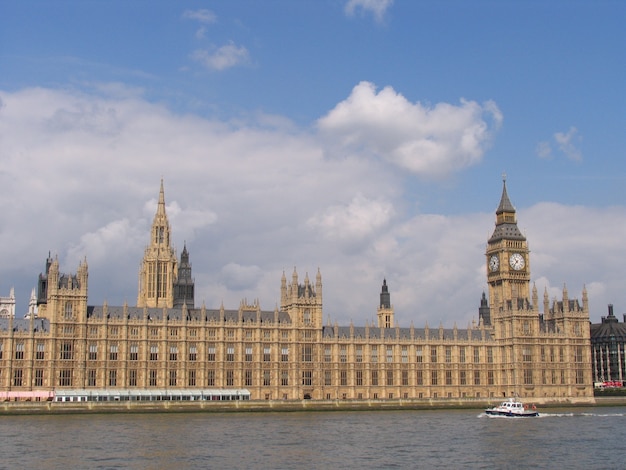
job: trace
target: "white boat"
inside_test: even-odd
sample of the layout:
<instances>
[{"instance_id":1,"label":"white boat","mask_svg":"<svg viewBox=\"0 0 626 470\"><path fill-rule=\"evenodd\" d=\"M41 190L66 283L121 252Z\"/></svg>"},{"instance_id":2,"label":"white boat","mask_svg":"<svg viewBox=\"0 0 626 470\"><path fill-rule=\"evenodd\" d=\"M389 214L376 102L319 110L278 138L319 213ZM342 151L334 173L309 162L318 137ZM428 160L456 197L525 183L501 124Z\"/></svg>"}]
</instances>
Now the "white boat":
<instances>
[{"instance_id":1,"label":"white boat","mask_svg":"<svg viewBox=\"0 0 626 470\"><path fill-rule=\"evenodd\" d=\"M514 398L510 398L499 405L485 410L486 415L513 417L535 417L539 416L539 413L534 405L526 405Z\"/></svg>"}]
</instances>

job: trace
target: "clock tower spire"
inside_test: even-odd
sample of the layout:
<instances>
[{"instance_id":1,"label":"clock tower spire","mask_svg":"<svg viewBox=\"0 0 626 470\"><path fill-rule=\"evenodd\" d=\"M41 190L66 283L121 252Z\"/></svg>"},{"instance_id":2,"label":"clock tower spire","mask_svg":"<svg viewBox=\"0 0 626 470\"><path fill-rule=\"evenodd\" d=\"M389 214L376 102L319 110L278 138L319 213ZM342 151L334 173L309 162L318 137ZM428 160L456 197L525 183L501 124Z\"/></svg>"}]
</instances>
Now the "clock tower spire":
<instances>
[{"instance_id":1,"label":"clock tower spire","mask_svg":"<svg viewBox=\"0 0 626 470\"><path fill-rule=\"evenodd\" d=\"M509 198L506 185L506 175L503 175L503 187L500 202L496 212L496 220L494 232L487 243L486 256L489 290L489 300L491 308L497 311L530 302L530 280L529 251L526 239L517 226L516 211Z\"/></svg>"}]
</instances>

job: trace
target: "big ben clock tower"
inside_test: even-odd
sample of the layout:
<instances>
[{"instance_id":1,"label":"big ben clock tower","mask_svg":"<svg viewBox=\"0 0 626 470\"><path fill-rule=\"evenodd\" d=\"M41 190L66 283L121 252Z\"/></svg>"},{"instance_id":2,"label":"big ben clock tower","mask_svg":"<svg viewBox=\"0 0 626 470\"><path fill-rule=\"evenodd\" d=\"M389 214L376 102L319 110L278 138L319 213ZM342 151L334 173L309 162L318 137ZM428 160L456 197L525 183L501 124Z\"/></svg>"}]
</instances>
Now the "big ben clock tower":
<instances>
[{"instance_id":1,"label":"big ben clock tower","mask_svg":"<svg viewBox=\"0 0 626 470\"><path fill-rule=\"evenodd\" d=\"M495 229L487 244L486 256L489 290L489 302L492 310L496 312L505 307L507 303L511 305L518 304L519 300L530 302L530 278L529 251L526 239L519 230L516 219L516 212L508 197L505 176L503 176L503 187L501 199L496 212L496 223Z\"/></svg>"}]
</instances>

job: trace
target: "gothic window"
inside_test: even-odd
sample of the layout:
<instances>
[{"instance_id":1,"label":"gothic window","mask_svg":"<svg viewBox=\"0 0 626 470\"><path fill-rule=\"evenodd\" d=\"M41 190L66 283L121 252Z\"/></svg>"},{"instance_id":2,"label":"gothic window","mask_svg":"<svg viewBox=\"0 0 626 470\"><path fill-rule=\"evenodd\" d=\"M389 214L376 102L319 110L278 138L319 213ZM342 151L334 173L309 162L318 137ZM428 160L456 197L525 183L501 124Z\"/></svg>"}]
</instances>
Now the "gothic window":
<instances>
[{"instance_id":1,"label":"gothic window","mask_svg":"<svg viewBox=\"0 0 626 470\"><path fill-rule=\"evenodd\" d=\"M532 369L524 369L523 373L524 379L524 384L527 385L532 385L533 383L533 373Z\"/></svg>"},{"instance_id":2,"label":"gothic window","mask_svg":"<svg viewBox=\"0 0 626 470\"><path fill-rule=\"evenodd\" d=\"M253 377L252 370L248 369L246 370L245 371L245 386L252 386L253 384Z\"/></svg>"},{"instance_id":3,"label":"gothic window","mask_svg":"<svg viewBox=\"0 0 626 470\"><path fill-rule=\"evenodd\" d=\"M437 363L437 347L433 346L432 348L431 346L431 363Z\"/></svg>"},{"instance_id":4,"label":"gothic window","mask_svg":"<svg viewBox=\"0 0 626 470\"><path fill-rule=\"evenodd\" d=\"M207 360L210 362L215 362L216 360L216 348L214 344L209 344L207 348Z\"/></svg>"},{"instance_id":5,"label":"gothic window","mask_svg":"<svg viewBox=\"0 0 626 470\"><path fill-rule=\"evenodd\" d=\"M90 387L95 387L96 385L96 370L94 369L89 369L88 372L88 376L87 385Z\"/></svg>"},{"instance_id":6,"label":"gothic window","mask_svg":"<svg viewBox=\"0 0 626 470\"><path fill-rule=\"evenodd\" d=\"M73 308L72 303L68 301L68 302L65 303L65 307L64 314L66 320L71 320L73 316Z\"/></svg>"},{"instance_id":7,"label":"gothic window","mask_svg":"<svg viewBox=\"0 0 626 470\"><path fill-rule=\"evenodd\" d=\"M423 361L423 353L422 346L417 346L416 349L416 362L418 363L422 363Z\"/></svg>"},{"instance_id":8,"label":"gothic window","mask_svg":"<svg viewBox=\"0 0 626 470\"><path fill-rule=\"evenodd\" d=\"M462 347L459 347L459 362L461 363L465 363L466 361L466 349L464 346L460 346Z\"/></svg>"},{"instance_id":9,"label":"gothic window","mask_svg":"<svg viewBox=\"0 0 626 470\"><path fill-rule=\"evenodd\" d=\"M356 348L356 362L358 363L362 363L363 361L363 349L361 345L357 345Z\"/></svg>"},{"instance_id":10,"label":"gothic window","mask_svg":"<svg viewBox=\"0 0 626 470\"><path fill-rule=\"evenodd\" d=\"M227 345L226 361L229 362L234 362L235 353L234 349L234 345L231 344Z\"/></svg>"},{"instance_id":11,"label":"gothic window","mask_svg":"<svg viewBox=\"0 0 626 470\"><path fill-rule=\"evenodd\" d=\"M177 361L178 357L178 347L176 346L170 346L169 360L172 361Z\"/></svg>"},{"instance_id":12,"label":"gothic window","mask_svg":"<svg viewBox=\"0 0 626 470\"><path fill-rule=\"evenodd\" d=\"M114 344L110 346L110 355L109 360L113 361L117 361L118 359L118 355L119 349L117 344Z\"/></svg>"},{"instance_id":13,"label":"gothic window","mask_svg":"<svg viewBox=\"0 0 626 470\"><path fill-rule=\"evenodd\" d=\"M89 347L89 352L88 359L91 360L97 360L97 345L95 344L90 344Z\"/></svg>"},{"instance_id":14,"label":"gothic window","mask_svg":"<svg viewBox=\"0 0 626 470\"><path fill-rule=\"evenodd\" d=\"M156 345L151 345L150 348L150 353L149 360L152 361L157 361L158 359L158 346Z\"/></svg>"},{"instance_id":15,"label":"gothic window","mask_svg":"<svg viewBox=\"0 0 626 470\"><path fill-rule=\"evenodd\" d=\"M574 361L578 363L584 362L583 361L583 350L581 346L577 346L575 350L575 356Z\"/></svg>"},{"instance_id":16,"label":"gothic window","mask_svg":"<svg viewBox=\"0 0 626 470\"><path fill-rule=\"evenodd\" d=\"M357 370L356 373L356 385L358 386L362 386L363 384L363 371L361 370Z\"/></svg>"},{"instance_id":17,"label":"gothic window","mask_svg":"<svg viewBox=\"0 0 626 470\"><path fill-rule=\"evenodd\" d=\"M114 387L117 385L117 371L115 370L110 370L109 373L109 386Z\"/></svg>"},{"instance_id":18,"label":"gothic window","mask_svg":"<svg viewBox=\"0 0 626 470\"><path fill-rule=\"evenodd\" d=\"M253 349L252 345L246 345L245 348L245 361L248 362L252 362L253 358Z\"/></svg>"},{"instance_id":19,"label":"gothic window","mask_svg":"<svg viewBox=\"0 0 626 470\"><path fill-rule=\"evenodd\" d=\"M65 360L70 360L73 358L72 349L72 343L70 342L62 342L61 345L60 359Z\"/></svg>"},{"instance_id":20,"label":"gothic window","mask_svg":"<svg viewBox=\"0 0 626 470\"><path fill-rule=\"evenodd\" d=\"M228 369L227 371L226 369L226 386L230 386L230 387L234 386L234 372L232 369Z\"/></svg>"},{"instance_id":21,"label":"gothic window","mask_svg":"<svg viewBox=\"0 0 626 470\"><path fill-rule=\"evenodd\" d=\"M71 369L62 369L60 370L59 371L59 386L70 386L72 385L71 374Z\"/></svg>"},{"instance_id":22,"label":"gothic window","mask_svg":"<svg viewBox=\"0 0 626 470\"><path fill-rule=\"evenodd\" d=\"M324 379L325 377L324 384L326 386L331 386L332 384L332 371L328 370L325 370L324 373Z\"/></svg>"},{"instance_id":23,"label":"gothic window","mask_svg":"<svg viewBox=\"0 0 626 470\"><path fill-rule=\"evenodd\" d=\"M310 309L306 308L308 309L304 309L303 317L304 323L305 325L309 325L311 322L311 320Z\"/></svg>"},{"instance_id":24,"label":"gothic window","mask_svg":"<svg viewBox=\"0 0 626 470\"><path fill-rule=\"evenodd\" d=\"M312 345L303 345L302 348L302 361L305 362L311 362L312 360Z\"/></svg>"},{"instance_id":25,"label":"gothic window","mask_svg":"<svg viewBox=\"0 0 626 470\"><path fill-rule=\"evenodd\" d=\"M196 385L196 371L194 370L190 370L188 374L188 386L193 387L197 386Z\"/></svg>"},{"instance_id":26,"label":"gothic window","mask_svg":"<svg viewBox=\"0 0 626 470\"><path fill-rule=\"evenodd\" d=\"M378 363L378 350L377 345L372 345L371 348L371 362L374 363Z\"/></svg>"},{"instance_id":27,"label":"gothic window","mask_svg":"<svg viewBox=\"0 0 626 470\"><path fill-rule=\"evenodd\" d=\"M196 361L197 357L197 347L194 345L190 345L189 348L189 361Z\"/></svg>"},{"instance_id":28,"label":"gothic window","mask_svg":"<svg viewBox=\"0 0 626 470\"><path fill-rule=\"evenodd\" d=\"M451 363L452 361L452 349L450 346L446 346L445 349L445 362L447 363Z\"/></svg>"},{"instance_id":29,"label":"gothic window","mask_svg":"<svg viewBox=\"0 0 626 470\"><path fill-rule=\"evenodd\" d=\"M16 369L14 370L13 381L13 386L17 387L21 387L23 382L23 370L21 369Z\"/></svg>"},{"instance_id":30,"label":"gothic window","mask_svg":"<svg viewBox=\"0 0 626 470\"><path fill-rule=\"evenodd\" d=\"M347 346L344 344L340 346L340 362L345 363L347 362Z\"/></svg>"},{"instance_id":31,"label":"gothic window","mask_svg":"<svg viewBox=\"0 0 626 470\"><path fill-rule=\"evenodd\" d=\"M306 370L302 372L302 385L305 386L311 386L312 384L312 371L310 370Z\"/></svg>"},{"instance_id":32,"label":"gothic window","mask_svg":"<svg viewBox=\"0 0 626 470\"><path fill-rule=\"evenodd\" d=\"M157 386L157 370L153 369L152 368L149 372L149 385L152 386Z\"/></svg>"},{"instance_id":33,"label":"gothic window","mask_svg":"<svg viewBox=\"0 0 626 470\"><path fill-rule=\"evenodd\" d=\"M263 361L266 362L270 362L271 360L271 350L270 345L266 344L265 344L263 348Z\"/></svg>"},{"instance_id":34,"label":"gothic window","mask_svg":"<svg viewBox=\"0 0 626 470\"><path fill-rule=\"evenodd\" d=\"M43 386L44 369L36 369L35 372L35 377L34 384L37 388Z\"/></svg>"},{"instance_id":35,"label":"gothic window","mask_svg":"<svg viewBox=\"0 0 626 470\"><path fill-rule=\"evenodd\" d=\"M289 351L288 346L284 346L284 344L281 348L281 362L288 362L289 360Z\"/></svg>"},{"instance_id":36,"label":"gothic window","mask_svg":"<svg viewBox=\"0 0 626 470\"><path fill-rule=\"evenodd\" d=\"M418 370L416 373L416 382L418 386L422 386L423 384L423 372L422 370Z\"/></svg>"},{"instance_id":37,"label":"gothic window","mask_svg":"<svg viewBox=\"0 0 626 470\"><path fill-rule=\"evenodd\" d=\"M15 357L15 359L21 360L19 359L24 359L24 343L22 342L16 344Z\"/></svg>"},{"instance_id":38,"label":"gothic window","mask_svg":"<svg viewBox=\"0 0 626 470\"><path fill-rule=\"evenodd\" d=\"M137 370L133 369L129 370L129 385L130 387L134 387L137 386Z\"/></svg>"},{"instance_id":39,"label":"gothic window","mask_svg":"<svg viewBox=\"0 0 626 470\"><path fill-rule=\"evenodd\" d=\"M176 386L177 382L177 371L175 370L170 370L169 373L169 385L172 386Z\"/></svg>"},{"instance_id":40,"label":"gothic window","mask_svg":"<svg viewBox=\"0 0 626 470\"><path fill-rule=\"evenodd\" d=\"M130 348L130 360L133 361L137 361L138 359L138 345L131 345Z\"/></svg>"},{"instance_id":41,"label":"gothic window","mask_svg":"<svg viewBox=\"0 0 626 470\"><path fill-rule=\"evenodd\" d=\"M347 386L347 371L345 370L341 370L340 373L340 385L343 386Z\"/></svg>"},{"instance_id":42,"label":"gothic window","mask_svg":"<svg viewBox=\"0 0 626 470\"><path fill-rule=\"evenodd\" d=\"M393 361L393 346L387 346L386 351L386 362L388 363L392 363Z\"/></svg>"},{"instance_id":43,"label":"gothic window","mask_svg":"<svg viewBox=\"0 0 626 470\"><path fill-rule=\"evenodd\" d=\"M371 373L371 385L374 386L378 386L378 371L376 370L372 370Z\"/></svg>"},{"instance_id":44,"label":"gothic window","mask_svg":"<svg viewBox=\"0 0 626 470\"><path fill-rule=\"evenodd\" d=\"M386 373L386 382L387 386L393 386L394 384L394 371L392 370L387 370Z\"/></svg>"}]
</instances>

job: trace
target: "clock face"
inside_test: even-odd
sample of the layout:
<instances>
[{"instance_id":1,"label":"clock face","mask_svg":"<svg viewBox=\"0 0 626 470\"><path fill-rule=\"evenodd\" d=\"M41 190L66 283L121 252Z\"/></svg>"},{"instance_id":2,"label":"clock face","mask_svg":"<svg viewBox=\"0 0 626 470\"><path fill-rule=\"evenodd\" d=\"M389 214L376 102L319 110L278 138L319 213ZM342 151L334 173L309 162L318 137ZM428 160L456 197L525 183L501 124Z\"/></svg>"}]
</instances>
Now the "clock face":
<instances>
[{"instance_id":1,"label":"clock face","mask_svg":"<svg viewBox=\"0 0 626 470\"><path fill-rule=\"evenodd\" d=\"M515 253L510 256L509 262L512 269L517 270L522 270L525 266L525 261L523 255L519 253Z\"/></svg>"},{"instance_id":2,"label":"clock face","mask_svg":"<svg viewBox=\"0 0 626 470\"><path fill-rule=\"evenodd\" d=\"M489 269L493 272L497 271L499 267L499 259L497 255L492 255L489 261Z\"/></svg>"}]
</instances>

